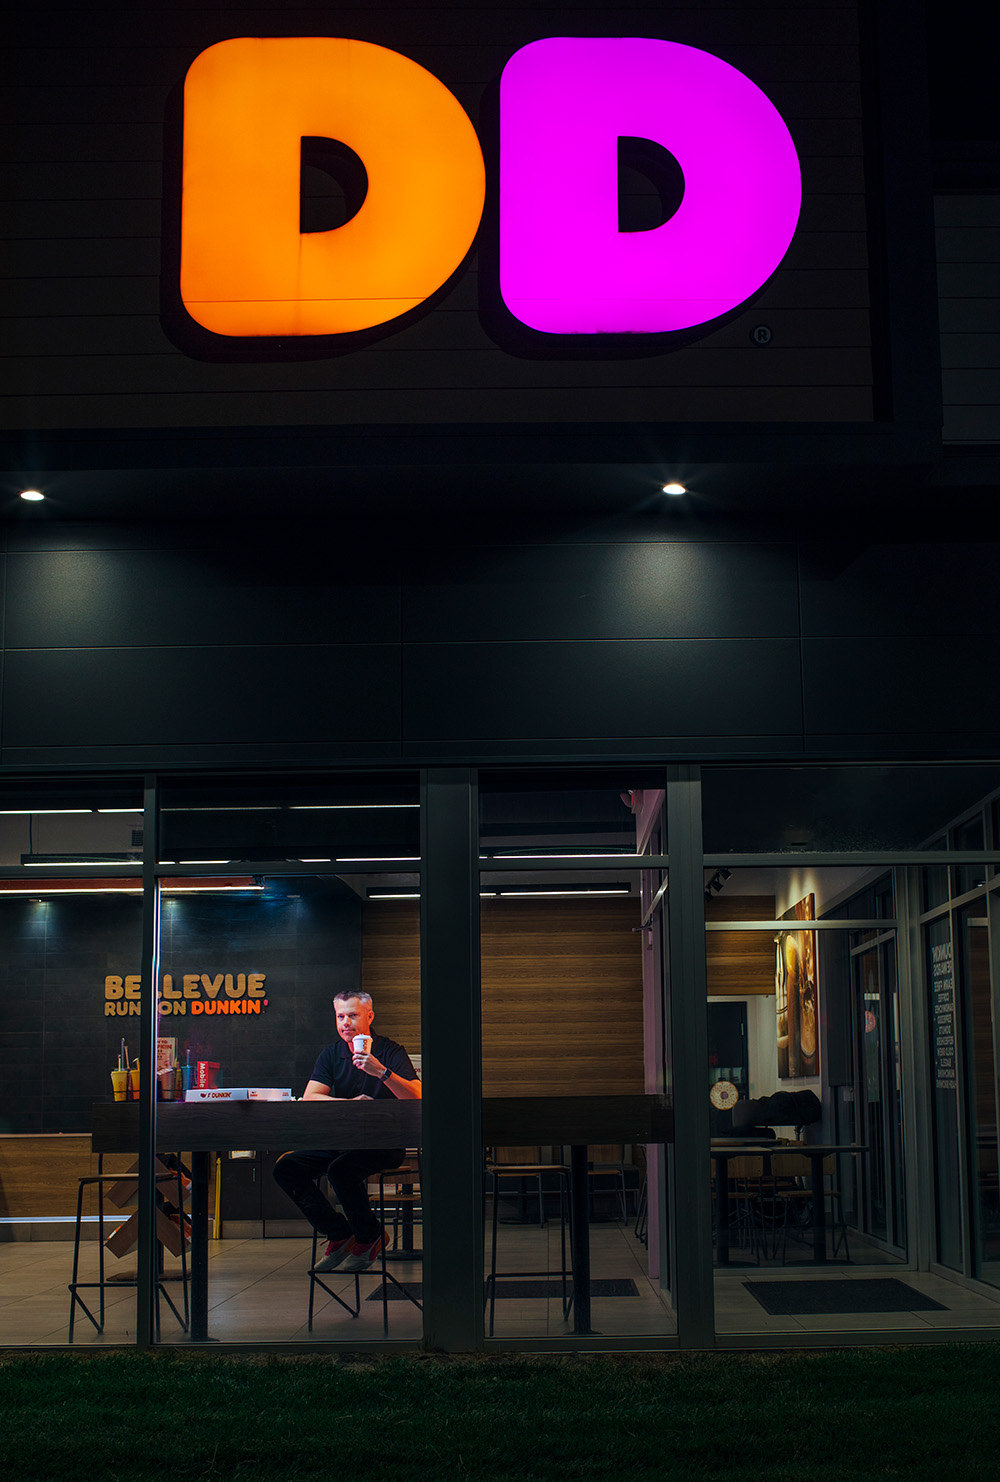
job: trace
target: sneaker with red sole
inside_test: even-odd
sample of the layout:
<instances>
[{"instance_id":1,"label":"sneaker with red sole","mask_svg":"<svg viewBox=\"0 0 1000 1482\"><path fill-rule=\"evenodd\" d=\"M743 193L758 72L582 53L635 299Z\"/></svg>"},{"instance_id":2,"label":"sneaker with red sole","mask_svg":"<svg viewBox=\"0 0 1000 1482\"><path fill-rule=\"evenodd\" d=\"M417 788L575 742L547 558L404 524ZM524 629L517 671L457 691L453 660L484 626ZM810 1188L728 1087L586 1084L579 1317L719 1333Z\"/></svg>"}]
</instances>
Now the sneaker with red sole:
<instances>
[{"instance_id":1,"label":"sneaker with red sole","mask_svg":"<svg viewBox=\"0 0 1000 1482\"><path fill-rule=\"evenodd\" d=\"M343 1261L341 1268L344 1272L363 1272L369 1270L379 1258L383 1249L389 1245L389 1233L383 1229L373 1242L364 1245L354 1242L353 1247L347 1259Z\"/></svg>"},{"instance_id":2,"label":"sneaker with red sole","mask_svg":"<svg viewBox=\"0 0 1000 1482\"><path fill-rule=\"evenodd\" d=\"M332 1240L327 1244L325 1253L315 1264L312 1269L318 1273L328 1273L340 1268L351 1253L354 1246L353 1236L348 1236L340 1240Z\"/></svg>"}]
</instances>

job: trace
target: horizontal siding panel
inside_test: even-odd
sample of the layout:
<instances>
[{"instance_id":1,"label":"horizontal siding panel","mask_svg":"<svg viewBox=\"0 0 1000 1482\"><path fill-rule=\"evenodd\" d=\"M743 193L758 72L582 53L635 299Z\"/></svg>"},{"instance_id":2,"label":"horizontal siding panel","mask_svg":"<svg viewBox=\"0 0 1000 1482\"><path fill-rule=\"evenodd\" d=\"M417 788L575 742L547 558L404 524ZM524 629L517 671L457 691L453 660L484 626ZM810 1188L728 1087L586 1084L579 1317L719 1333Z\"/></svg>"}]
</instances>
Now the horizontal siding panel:
<instances>
[{"instance_id":1,"label":"horizontal siding panel","mask_svg":"<svg viewBox=\"0 0 1000 1482\"><path fill-rule=\"evenodd\" d=\"M363 352L323 360L265 365L218 365L188 361L180 354L102 357L7 358L0 365L0 394L55 395L69 394L112 395L123 393L216 393L281 391L450 390L454 388L505 390L511 385L510 367L492 349L479 352ZM863 385L870 380L870 359L865 349L759 349L747 344L746 348L690 349L659 357L652 370L633 361L542 361L521 363L517 387L591 389L606 387L640 392L662 388Z\"/></svg>"},{"instance_id":2,"label":"horizontal siding panel","mask_svg":"<svg viewBox=\"0 0 1000 1482\"><path fill-rule=\"evenodd\" d=\"M864 347L870 345L871 333L870 315L866 308L850 309L782 309L768 307L767 323L774 336L771 346L765 347L764 351L797 347L817 349L832 346ZM744 346L752 330L760 321L759 309L753 308L701 342L703 349L724 345Z\"/></svg>"},{"instance_id":3,"label":"horizontal siding panel","mask_svg":"<svg viewBox=\"0 0 1000 1482\"><path fill-rule=\"evenodd\" d=\"M403 739L410 743L460 738L470 741L527 737L569 738L592 737L647 736L654 745L658 736L711 733L723 736L761 730L787 736L798 732L799 645L793 640L717 640L408 644L403 649ZM455 684L457 669L464 675L461 686Z\"/></svg>"},{"instance_id":4,"label":"horizontal siding panel","mask_svg":"<svg viewBox=\"0 0 1000 1482\"><path fill-rule=\"evenodd\" d=\"M961 404L966 406L983 405L996 405L1000 410L1000 364L995 363L988 369L944 369L942 379L946 404Z\"/></svg>"},{"instance_id":5,"label":"horizontal siding panel","mask_svg":"<svg viewBox=\"0 0 1000 1482\"><path fill-rule=\"evenodd\" d=\"M859 192L848 192L826 195L812 191L803 198L798 230L804 232L832 231L837 232L864 232L867 227L867 214L865 197Z\"/></svg>"},{"instance_id":6,"label":"horizontal siding panel","mask_svg":"<svg viewBox=\"0 0 1000 1482\"><path fill-rule=\"evenodd\" d=\"M169 85L151 86L140 83L92 87L82 81L78 86L51 87L43 72L37 86L14 86L7 90L9 114L18 118L37 117L42 123L74 125L112 124L123 126L163 123L170 89Z\"/></svg>"},{"instance_id":7,"label":"horizontal siding panel","mask_svg":"<svg viewBox=\"0 0 1000 1482\"><path fill-rule=\"evenodd\" d=\"M934 211L936 223L939 229L960 228L983 228L1000 227L1000 195L983 193L974 195L946 194L935 196Z\"/></svg>"},{"instance_id":8,"label":"horizontal siding panel","mask_svg":"<svg viewBox=\"0 0 1000 1482\"><path fill-rule=\"evenodd\" d=\"M128 129L106 124L74 125L42 123L0 125L0 161L30 166L76 162L82 164L101 164L124 161L159 161L163 147L163 120L156 123L130 125Z\"/></svg>"},{"instance_id":9,"label":"horizontal siding panel","mask_svg":"<svg viewBox=\"0 0 1000 1482\"><path fill-rule=\"evenodd\" d=\"M862 115L860 82L854 81L800 81L787 78L775 79L768 83L766 94L791 127L798 121L812 118L823 119L855 119Z\"/></svg>"},{"instance_id":10,"label":"horizontal siding panel","mask_svg":"<svg viewBox=\"0 0 1000 1482\"><path fill-rule=\"evenodd\" d=\"M830 552L804 549L801 567L802 633L808 638L875 635L889 637L948 634L960 639L986 633L1000 635L1000 593L996 581L1000 544L986 541L971 543L950 542L938 545L918 542L902 545L870 544L854 553L851 560L832 571L824 568Z\"/></svg>"},{"instance_id":11,"label":"horizontal siding panel","mask_svg":"<svg viewBox=\"0 0 1000 1482\"><path fill-rule=\"evenodd\" d=\"M794 547L661 542L611 546L551 547L448 548L426 554L417 580L410 580L403 593L403 638L412 641L445 641L458 632L467 640L607 638L728 637L796 637L798 630L798 586Z\"/></svg>"},{"instance_id":12,"label":"horizontal siding panel","mask_svg":"<svg viewBox=\"0 0 1000 1482\"><path fill-rule=\"evenodd\" d=\"M941 340L943 369L965 369L994 370L1000 366L1000 332L984 333L943 334Z\"/></svg>"},{"instance_id":13,"label":"horizontal siding panel","mask_svg":"<svg viewBox=\"0 0 1000 1482\"><path fill-rule=\"evenodd\" d=\"M159 200L163 189L162 161L158 153L148 158L134 159L111 157L92 162L79 162L71 158L37 164L22 163L6 167L3 173L3 199L13 202L90 202L99 205L105 202ZM30 215L26 212L19 220L31 221Z\"/></svg>"},{"instance_id":14,"label":"horizontal siding panel","mask_svg":"<svg viewBox=\"0 0 1000 1482\"><path fill-rule=\"evenodd\" d=\"M458 385L444 395L413 390L401 401L398 392L340 392L333 399L328 392L268 393L252 398L226 392L210 398L198 394L53 397L8 397L2 413L9 427L35 426L41 430L64 428L228 427L252 424L262 426L344 426L356 424L405 425L464 422L499 425L509 421L533 425L559 421L583 427L592 423L791 421L828 423L872 420L871 390L864 386L730 388L732 396L719 394L728 388L645 389L614 390L599 388L552 392L534 390L472 391Z\"/></svg>"},{"instance_id":15,"label":"horizontal siding panel","mask_svg":"<svg viewBox=\"0 0 1000 1482\"><path fill-rule=\"evenodd\" d=\"M3 321L3 343L8 356L82 356L160 355L174 352L157 316L121 314L10 318ZM864 347L870 343L870 318L867 310L768 310L767 321L775 339L764 353L795 348L819 350L825 347ZM378 353L387 357L419 351L482 351L496 348L474 311L437 308L419 323L388 337L380 343ZM756 310L738 317L700 342L703 351L729 347L744 349L760 316Z\"/></svg>"},{"instance_id":16,"label":"horizontal siding panel","mask_svg":"<svg viewBox=\"0 0 1000 1482\"><path fill-rule=\"evenodd\" d=\"M994 444L1000 442L1000 407L993 405L963 406L959 405L948 405L944 411L943 438L946 443Z\"/></svg>"},{"instance_id":17,"label":"horizontal siding panel","mask_svg":"<svg viewBox=\"0 0 1000 1482\"><path fill-rule=\"evenodd\" d=\"M120 649L156 645L225 645L237 633L241 643L313 643L318 632L334 632L341 642L394 642L399 637L399 592L391 580L381 585L359 579L344 551L260 549L245 552L234 545L223 551L197 548L181 553L136 550L8 555L8 588L12 596L6 632L7 648L115 647Z\"/></svg>"},{"instance_id":18,"label":"horizontal siding panel","mask_svg":"<svg viewBox=\"0 0 1000 1482\"><path fill-rule=\"evenodd\" d=\"M1000 294L993 298L983 299L939 299L939 322L943 337L952 334L1000 334Z\"/></svg>"},{"instance_id":19,"label":"horizontal siding panel","mask_svg":"<svg viewBox=\"0 0 1000 1482\"><path fill-rule=\"evenodd\" d=\"M99 197L52 200L18 201L8 205L3 211L0 223L0 241L17 238L29 239L40 247L49 239L55 247L64 239L160 239L162 203L157 196L137 197L114 199Z\"/></svg>"},{"instance_id":20,"label":"horizontal siding panel","mask_svg":"<svg viewBox=\"0 0 1000 1482\"><path fill-rule=\"evenodd\" d=\"M938 265L938 281L939 295L943 298L956 298L993 299L1000 298L1000 262L975 261L955 263L943 262Z\"/></svg>"},{"instance_id":21,"label":"horizontal siding panel","mask_svg":"<svg viewBox=\"0 0 1000 1482\"><path fill-rule=\"evenodd\" d=\"M923 636L887 638L804 639L802 645L805 734L874 736L883 734L953 736L960 745L964 734L1000 729L1000 690L983 682L983 676L995 672L1000 661L1000 638L976 633L970 643L957 646L951 637ZM948 676L945 691L930 676Z\"/></svg>"},{"instance_id":22,"label":"horizontal siding panel","mask_svg":"<svg viewBox=\"0 0 1000 1482\"><path fill-rule=\"evenodd\" d=\"M38 116L45 124L146 123L162 119L170 91L182 81L188 66L201 48L193 46L182 53L146 52L138 59L141 70L133 71L116 59L107 77L97 77L96 86L68 79L53 89L43 56L38 60L37 86L23 80L32 74L21 71L22 82L9 89L11 113L18 118ZM713 45L711 49L767 92L769 83L792 76L800 83L859 83L860 62L854 46L801 45L797 46ZM534 18L529 27L518 31L508 43L482 44L481 40L433 46L426 45L427 28L421 26L420 42L408 45L395 37L388 43L449 85L485 83L498 77L510 55L525 42L544 35ZM206 46L235 33L229 27L206 40ZM292 34L283 17L281 29L286 34ZM315 22L303 35L317 33ZM616 14L615 31L620 32L621 19ZM44 95L44 113L39 108L39 97ZM124 82L128 77L139 77L142 81ZM92 36L83 45L93 48Z\"/></svg>"},{"instance_id":23,"label":"horizontal siding panel","mask_svg":"<svg viewBox=\"0 0 1000 1482\"><path fill-rule=\"evenodd\" d=\"M143 276L122 278L98 277L67 277L24 278L2 284L3 300L0 304L0 315L13 314L18 316L101 315L145 314L158 316L160 308L160 288L158 278Z\"/></svg>"},{"instance_id":24,"label":"horizontal siding panel","mask_svg":"<svg viewBox=\"0 0 1000 1482\"><path fill-rule=\"evenodd\" d=\"M994 227L959 227L935 230L938 263L983 263L1000 264L1000 226Z\"/></svg>"},{"instance_id":25,"label":"horizontal siding panel","mask_svg":"<svg viewBox=\"0 0 1000 1482\"><path fill-rule=\"evenodd\" d=\"M273 646L8 651L6 655L3 747L24 748L123 745L167 747L190 742L223 744L257 740L265 744L287 740L396 741L399 728L399 660L395 644Z\"/></svg>"}]
</instances>

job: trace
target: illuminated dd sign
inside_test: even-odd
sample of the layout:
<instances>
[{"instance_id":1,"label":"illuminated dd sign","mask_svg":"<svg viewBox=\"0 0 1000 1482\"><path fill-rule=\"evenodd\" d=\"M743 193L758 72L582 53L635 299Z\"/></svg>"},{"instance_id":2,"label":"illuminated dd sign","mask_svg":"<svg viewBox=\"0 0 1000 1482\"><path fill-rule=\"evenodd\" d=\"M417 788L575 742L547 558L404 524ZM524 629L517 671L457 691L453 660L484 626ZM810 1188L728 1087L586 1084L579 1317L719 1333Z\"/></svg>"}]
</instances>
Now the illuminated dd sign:
<instances>
[{"instance_id":1,"label":"illuminated dd sign","mask_svg":"<svg viewBox=\"0 0 1000 1482\"><path fill-rule=\"evenodd\" d=\"M331 38L240 38L210 47L193 62L185 82L180 288L187 311L204 328L228 336L334 335L381 325L426 301L458 267L474 240L483 208L486 172L476 132L455 96L432 74L396 52L366 42ZM509 313L534 330L552 334L659 333L691 328L731 311L754 293L777 268L794 234L802 195L798 159L785 123L764 94L740 72L707 52L662 40L627 38L550 38L526 45L506 63L500 86L499 243L500 292ZM367 172L367 193L353 219L329 231L300 231L301 140L318 136L353 149ZM683 197L668 221L648 231L621 231L618 214L618 146L621 138L646 140L672 154L683 174Z\"/></svg>"}]
</instances>

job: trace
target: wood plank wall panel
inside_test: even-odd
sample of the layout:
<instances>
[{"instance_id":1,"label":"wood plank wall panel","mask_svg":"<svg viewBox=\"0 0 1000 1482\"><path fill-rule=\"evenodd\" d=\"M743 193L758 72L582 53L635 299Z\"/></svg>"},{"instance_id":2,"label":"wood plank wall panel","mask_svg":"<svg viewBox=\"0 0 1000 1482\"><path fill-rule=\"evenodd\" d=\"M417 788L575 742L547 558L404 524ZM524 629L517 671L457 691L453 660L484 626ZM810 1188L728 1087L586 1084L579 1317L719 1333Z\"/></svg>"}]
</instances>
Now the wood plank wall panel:
<instances>
[{"instance_id":1,"label":"wood plank wall panel","mask_svg":"<svg viewBox=\"0 0 1000 1482\"><path fill-rule=\"evenodd\" d=\"M361 987L372 996L375 1012L374 1029L404 1045L408 1052L420 1053L421 1044L419 903L415 901L367 902L363 908L362 931Z\"/></svg>"},{"instance_id":2,"label":"wood plank wall panel","mask_svg":"<svg viewBox=\"0 0 1000 1482\"><path fill-rule=\"evenodd\" d=\"M476 252L437 308L400 334L388 334L368 350L287 364L239 365L194 360L171 343L159 321L160 222L166 105L193 57L207 45L248 30L243 6L222 4L161 9L108 5L27 15L19 22L25 39L10 107L21 126L2 131L0 145L14 166L8 179L0 255L6 347L0 373L7 425L47 428L466 422L839 421L871 418L867 253L856 5L849 3L708 3L664 12L659 6L508 8L482 0L462 7L403 4L343 9L262 7L253 11L253 35L337 33L389 45L429 68L452 88L477 123L485 94L514 50L539 36L573 33L659 36L711 50L750 75L784 112L802 158L805 199L800 229L784 263L747 310L690 347L634 359L551 359L543 336L537 358L500 347L479 320ZM750 345L749 330L765 321L775 336L766 351Z\"/></svg>"},{"instance_id":3,"label":"wood plank wall panel","mask_svg":"<svg viewBox=\"0 0 1000 1482\"><path fill-rule=\"evenodd\" d=\"M766 995L775 993L775 951L773 935L767 932L706 932L706 960L709 996L737 996ZM770 896L728 895L723 894L706 903L706 920L775 920L775 898Z\"/></svg>"},{"instance_id":4,"label":"wood plank wall panel","mask_svg":"<svg viewBox=\"0 0 1000 1482\"><path fill-rule=\"evenodd\" d=\"M79 1178L98 1173L98 1157L91 1152L90 1134L55 1136L0 1136L0 1218L24 1220L49 1217L75 1218ZM106 1155L105 1172L125 1171L135 1162L133 1155ZM93 1185L85 1191L83 1213L97 1215L97 1201ZM135 1206L128 1206L123 1215L110 1204L107 1208L110 1232Z\"/></svg>"},{"instance_id":5,"label":"wood plank wall panel","mask_svg":"<svg viewBox=\"0 0 1000 1482\"><path fill-rule=\"evenodd\" d=\"M482 901L482 993L483 1093L488 1096L643 1094L643 1055L641 941L638 900L627 898L596 901ZM362 985L374 998L378 1026L411 1049L419 1047L419 910L417 902L367 904L364 919Z\"/></svg>"},{"instance_id":6,"label":"wood plank wall panel","mask_svg":"<svg viewBox=\"0 0 1000 1482\"><path fill-rule=\"evenodd\" d=\"M483 1093L488 1096L643 1094L642 967L639 901L630 897L600 901L483 901L482 978Z\"/></svg>"}]
</instances>

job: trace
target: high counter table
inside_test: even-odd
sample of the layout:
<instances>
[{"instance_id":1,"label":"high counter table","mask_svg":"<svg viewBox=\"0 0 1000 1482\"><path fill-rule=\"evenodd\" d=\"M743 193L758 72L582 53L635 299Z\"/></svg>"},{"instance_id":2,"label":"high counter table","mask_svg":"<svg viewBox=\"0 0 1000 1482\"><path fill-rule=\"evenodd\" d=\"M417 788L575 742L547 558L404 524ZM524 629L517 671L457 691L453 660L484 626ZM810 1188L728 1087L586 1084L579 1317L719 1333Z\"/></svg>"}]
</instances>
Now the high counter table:
<instances>
[{"instance_id":1,"label":"high counter table","mask_svg":"<svg viewBox=\"0 0 1000 1482\"><path fill-rule=\"evenodd\" d=\"M823 1164L827 1156L842 1154L857 1156L868 1152L868 1146L855 1143L801 1143L785 1144L776 1141L767 1143L711 1142L710 1155L721 1167L716 1179L717 1241L716 1263L720 1266L731 1265L729 1241L729 1208L730 1186L728 1168L730 1159L740 1156L774 1158L782 1155L805 1156L810 1162L810 1181L813 1212L813 1265L828 1264L826 1231L827 1227Z\"/></svg>"},{"instance_id":2,"label":"high counter table","mask_svg":"<svg viewBox=\"0 0 1000 1482\"><path fill-rule=\"evenodd\" d=\"M375 1101L157 1103L156 1151L192 1154L191 1340L206 1341L208 1321L208 1193L210 1153L245 1148L326 1148L353 1149L421 1146L421 1102L381 1098ZM574 1332L590 1334L590 1271L587 1146L610 1142L657 1144L673 1140L672 1108L663 1096L590 1097L483 1098L483 1145L555 1144L571 1147L572 1260L574 1292ZM134 1152L138 1149L139 1104L126 1102L93 1105L92 1146L95 1152Z\"/></svg>"}]
</instances>

